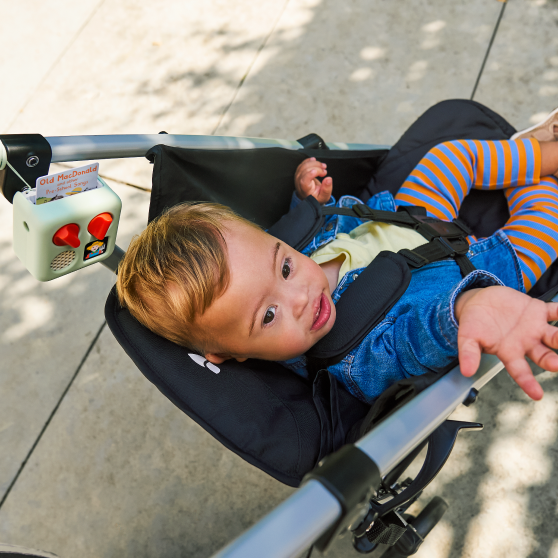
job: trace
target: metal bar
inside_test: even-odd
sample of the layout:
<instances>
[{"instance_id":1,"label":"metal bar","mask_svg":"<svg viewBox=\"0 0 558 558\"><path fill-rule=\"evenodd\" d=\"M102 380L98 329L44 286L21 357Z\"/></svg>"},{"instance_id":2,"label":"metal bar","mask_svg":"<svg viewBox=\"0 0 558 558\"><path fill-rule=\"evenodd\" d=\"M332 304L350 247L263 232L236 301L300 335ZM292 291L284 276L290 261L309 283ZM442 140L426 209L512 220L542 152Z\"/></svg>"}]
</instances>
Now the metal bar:
<instances>
[{"instance_id":1,"label":"metal bar","mask_svg":"<svg viewBox=\"0 0 558 558\"><path fill-rule=\"evenodd\" d=\"M427 437L466 399L472 388L479 389L505 367L494 355L483 355L479 369L474 377L466 378L461 373L459 367L455 368L413 399L400 410L383 421L368 434L355 444L375 461L382 474L386 474Z\"/></svg>"},{"instance_id":2,"label":"metal bar","mask_svg":"<svg viewBox=\"0 0 558 558\"><path fill-rule=\"evenodd\" d=\"M291 497L281 504L250 529L213 557L216 558L273 558L296 557L306 550L325 532L327 528L337 520L341 512L341 506L335 497L317 481L311 480L295 492Z\"/></svg>"},{"instance_id":3,"label":"metal bar","mask_svg":"<svg viewBox=\"0 0 558 558\"><path fill-rule=\"evenodd\" d=\"M117 275L118 270L118 266L125 254L125 251L121 249L118 245L115 245L112 254L105 259L99 262L104 266L110 270Z\"/></svg>"},{"instance_id":4,"label":"metal bar","mask_svg":"<svg viewBox=\"0 0 558 558\"><path fill-rule=\"evenodd\" d=\"M303 148L297 141L289 140L218 136L155 134L146 135L107 135L85 136L58 136L45 138L52 147L52 163L83 160L142 157L154 146L160 144L176 147L196 149L246 149L279 147L295 150ZM385 150L390 146L381 145L334 142L326 144L331 150Z\"/></svg>"}]
</instances>

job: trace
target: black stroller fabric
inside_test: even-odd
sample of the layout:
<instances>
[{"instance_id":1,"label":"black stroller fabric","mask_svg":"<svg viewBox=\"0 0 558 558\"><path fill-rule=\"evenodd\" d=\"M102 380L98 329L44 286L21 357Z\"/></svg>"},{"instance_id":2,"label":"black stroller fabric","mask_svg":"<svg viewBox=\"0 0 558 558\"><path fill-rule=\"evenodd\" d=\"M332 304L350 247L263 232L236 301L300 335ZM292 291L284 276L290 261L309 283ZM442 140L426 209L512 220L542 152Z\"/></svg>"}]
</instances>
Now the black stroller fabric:
<instances>
[{"instance_id":1,"label":"black stroller fabric","mask_svg":"<svg viewBox=\"0 0 558 558\"><path fill-rule=\"evenodd\" d=\"M142 326L124 309L120 308L113 290L107 301L105 313L111 331L141 371L169 399L223 444L249 462L286 484L293 486L326 455L361 435L409 397L426 388L437 377L424 378L412 386L393 387L372 409L347 393L325 369L319 372L312 384L275 363L252 360L241 363L227 361L216 368L192 359L188 350L159 337ZM244 216L268 228L287 211L294 186L293 177L296 166L307 157L314 156L327 164L334 183L334 196L352 194L365 199L382 190L396 192L412 169L432 146L444 140L457 138L506 139L516 130L494 112L475 102L458 100L440 103L425 113L405 134L390 151L376 150L358 152L321 150L290 150L278 148L246 150L193 150L156 146L146 155L154 164L152 193L149 220L156 218L166 208L183 201L213 201L228 205ZM465 204L461 216L482 237L496 230L507 218L507 209L490 193L481 192Z\"/></svg>"}]
</instances>

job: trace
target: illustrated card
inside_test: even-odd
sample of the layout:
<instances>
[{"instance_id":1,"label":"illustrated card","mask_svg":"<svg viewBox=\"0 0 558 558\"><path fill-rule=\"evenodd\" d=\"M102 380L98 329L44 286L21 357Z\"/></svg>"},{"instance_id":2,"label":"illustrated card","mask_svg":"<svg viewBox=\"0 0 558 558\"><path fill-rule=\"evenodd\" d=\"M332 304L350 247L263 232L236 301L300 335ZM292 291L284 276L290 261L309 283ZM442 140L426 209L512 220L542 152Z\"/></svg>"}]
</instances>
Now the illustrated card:
<instances>
[{"instance_id":1,"label":"illustrated card","mask_svg":"<svg viewBox=\"0 0 558 558\"><path fill-rule=\"evenodd\" d=\"M36 182L36 199L35 203L38 205L65 198L66 197L82 193L86 191L95 189L103 185L97 180L99 167L98 162L83 166L66 170L58 173L45 176L38 178Z\"/></svg>"}]
</instances>

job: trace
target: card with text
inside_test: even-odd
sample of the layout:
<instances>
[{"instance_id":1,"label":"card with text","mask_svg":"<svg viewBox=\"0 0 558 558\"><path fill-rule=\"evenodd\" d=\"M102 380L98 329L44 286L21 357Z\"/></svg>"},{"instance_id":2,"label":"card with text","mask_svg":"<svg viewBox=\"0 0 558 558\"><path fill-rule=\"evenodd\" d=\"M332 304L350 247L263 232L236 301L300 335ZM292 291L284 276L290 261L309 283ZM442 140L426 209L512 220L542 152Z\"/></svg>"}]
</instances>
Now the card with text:
<instances>
[{"instance_id":1,"label":"card with text","mask_svg":"<svg viewBox=\"0 0 558 558\"><path fill-rule=\"evenodd\" d=\"M35 203L38 205L61 199L100 187L102 184L97 180L99 167L98 162L80 167L66 170L58 173L45 176L38 178L36 182L36 199Z\"/></svg>"}]
</instances>

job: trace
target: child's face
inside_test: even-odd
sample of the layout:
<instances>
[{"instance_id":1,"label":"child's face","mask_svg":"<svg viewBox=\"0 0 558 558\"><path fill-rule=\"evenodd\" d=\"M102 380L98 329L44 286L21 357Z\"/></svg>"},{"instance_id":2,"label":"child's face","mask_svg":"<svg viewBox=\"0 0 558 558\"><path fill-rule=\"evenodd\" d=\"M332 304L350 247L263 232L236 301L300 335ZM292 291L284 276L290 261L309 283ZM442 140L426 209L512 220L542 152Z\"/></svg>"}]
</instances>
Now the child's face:
<instances>
[{"instance_id":1,"label":"child's face","mask_svg":"<svg viewBox=\"0 0 558 558\"><path fill-rule=\"evenodd\" d=\"M336 313L327 279L321 268L313 261L272 236L240 222L229 222L225 232L230 280L228 288L195 323L225 350L204 355L209 361L218 364L230 357L241 361L251 357L269 360L284 360L303 354L330 331L335 321Z\"/></svg>"}]
</instances>

